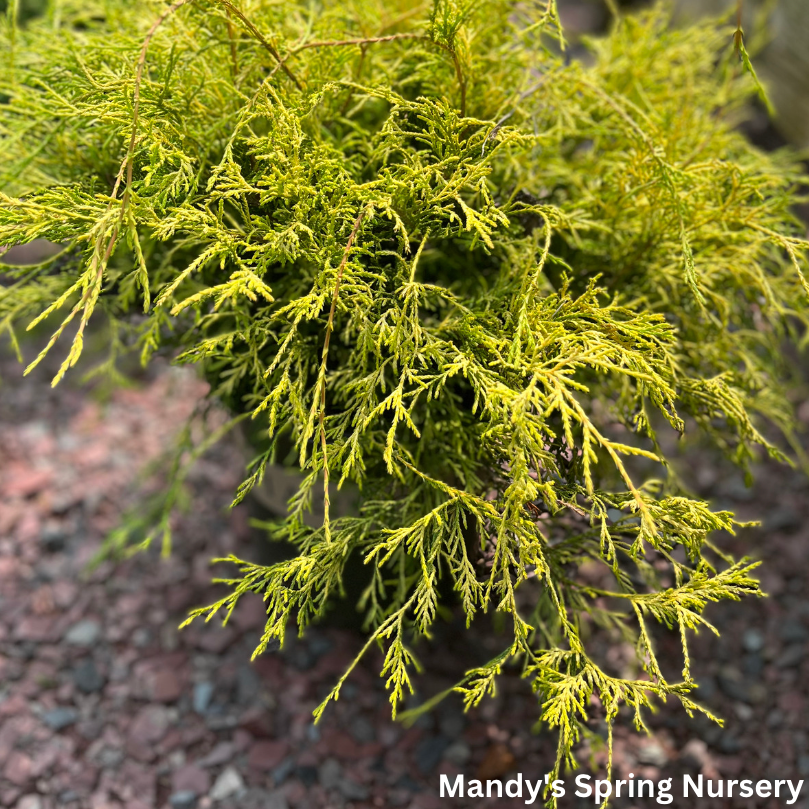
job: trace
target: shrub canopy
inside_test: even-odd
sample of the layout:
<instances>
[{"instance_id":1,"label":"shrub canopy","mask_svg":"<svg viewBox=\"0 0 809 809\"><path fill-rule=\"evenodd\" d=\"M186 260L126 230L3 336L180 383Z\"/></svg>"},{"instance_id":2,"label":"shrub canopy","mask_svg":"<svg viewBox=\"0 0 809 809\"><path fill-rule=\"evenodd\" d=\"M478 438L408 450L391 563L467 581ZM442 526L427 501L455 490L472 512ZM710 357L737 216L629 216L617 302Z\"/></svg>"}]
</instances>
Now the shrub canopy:
<instances>
[{"instance_id":1,"label":"shrub canopy","mask_svg":"<svg viewBox=\"0 0 809 809\"><path fill-rule=\"evenodd\" d=\"M371 644L381 643L393 711L411 686L413 636L429 634L449 585L469 620L490 608L506 614L511 636L497 658L460 676L457 688L471 706L491 692L504 665L519 664L537 693L540 720L559 730L559 763L570 758L597 696L610 726L621 704L629 705L640 728L651 698L672 695L694 711L687 642L709 602L759 593L749 560L733 561L709 539L713 530L734 530L733 515L694 498L669 468L657 432L701 430L744 466L758 447L781 456L763 432L766 423L791 436L782 341L801 338L807 315L802 267L807 244L792 213L799 173L785 156L761 154L735 128L758 85L732 48L733 30L720 24L671 31L662 12L620 20L584 62L568 60L554 2L365 0L332 2L181 0L177 3L65 0L25 27L5 24L0 94L0 246L46 238L64 248L42 266L5 267L0 326L16 345L17 324L56 323L47 351L69 344L57 382L78 359L89 317L106 317L116 332L110 350L175 351L178 362L199 364L235 417L251 416L267 438L235 500L240 502L275 460L301 468L305 479L275 533L298 545L296 558L267 566L243 562L227 597L197 615L229 614L242 592L256 591L266 598L267 622L257 655L296 621L301 631L340 592L347 559L358 555L374 573L361 602ZM586 627L594 621L636 641L641 672L635 680L618 677L588 654ZM684 658L682 674L661 671L650 636L650 621L680 631ZM361 509L353 517L329 517L329 492L348 480L361 490ZM314 529L302 519L313 499L325 497L325 520ZM598 564L613 583L596 586L580 570Z\"/></svg>"}]
</instances>

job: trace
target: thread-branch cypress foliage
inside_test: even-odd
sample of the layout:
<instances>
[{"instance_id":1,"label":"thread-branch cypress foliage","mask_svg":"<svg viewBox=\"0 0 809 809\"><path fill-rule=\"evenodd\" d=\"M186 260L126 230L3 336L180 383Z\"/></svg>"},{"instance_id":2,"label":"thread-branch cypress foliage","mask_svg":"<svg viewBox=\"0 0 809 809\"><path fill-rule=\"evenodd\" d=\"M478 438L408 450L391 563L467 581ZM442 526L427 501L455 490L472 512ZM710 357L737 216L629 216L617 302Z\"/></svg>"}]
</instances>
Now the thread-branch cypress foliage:
<instances>
[{"instance_id":1,"label":"thread-branch cypress foliage","mask_svg":"<svg viewBox=\"0 0 809 809\"><path fill-rule=\"evenodd\" d=\"M348 557L360 557L373 574L361 601L370 646L380 644L393 712L411 690L414 638L430 634L447 581L469 620L489 610L503 613L511 636L494 660L460 675L455 689L471 707L491 693L504 666L519 666L536 691L539 720L560 732L557 768L572 760L596 696L611 727L621 705L629 706L639 729L654 698L676 697L689 713L697 711L688 653L689 632L706 626L706 604L760 593L751 561L730 559L711 539L712 531L734 531L734 517L688 495L688 481L675 477L658 442L659 431L700 431L745 467L759 449L783 457L765 433L792 437L783 341L802 339L806 317L806 242L792 213L801 176L788 157L757 151L736 129L758 86L741 38L724 22L672 31L662 10L618 21L585 64L567 59L555 1L329 0L317 6L291 0L180 0L176 3L64 0L22 27L9 12L3 29L0 119L0 246L46 238L63 246L60 254L38 266L4 267L0 326L18 349L17 330L48 320L54 335L44 352L60 350L65 358L54 384L77 362L90 317L112 324L110 373L120 350L175 350L178 362L199 364L235 420L250 417L267 439L234 499L239 503L276 460L301 468L305 478L274 534L297 545L297 557L267 566L239 560L228 596L191 616L227 616L246 591L264 596L268 620L255 654L319 617L340 592ZM612 675L589 655L583 624L594 621L634 640L642 673L636 680ZM684 664L680 674L662 671L650 634L655 622L680 632ZM330 516L328 495L348 481L362 492L355 516ZM601 564L614 583L603 589L579 573L583 564ZM302 519L315 497L326 501L323 524L312 529ZM178 464L164 506L175 503L185 468ZM142 546L169 529L166 513ZM339 696L344 675L315 714Z\"/></svg>"}]
</instances>

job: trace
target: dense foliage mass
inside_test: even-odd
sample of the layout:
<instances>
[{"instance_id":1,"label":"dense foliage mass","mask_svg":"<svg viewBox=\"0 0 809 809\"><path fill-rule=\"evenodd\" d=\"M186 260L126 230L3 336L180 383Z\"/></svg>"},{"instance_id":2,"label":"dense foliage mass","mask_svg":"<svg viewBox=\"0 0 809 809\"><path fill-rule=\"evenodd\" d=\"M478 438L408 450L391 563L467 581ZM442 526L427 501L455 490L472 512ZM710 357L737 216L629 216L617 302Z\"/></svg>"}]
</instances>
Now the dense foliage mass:
<instances>
[{"instance_id":1,"label":"dense foliage mass","mask_svg":"<svg viewBox=\"0 0 809 809\"><path fill-rule=\"evenodd\" d=\"M457 689L471 706L490 693L503 666L519 665L537 693L541 721L559 729L559 762L569 758L598 697L610 727L622 703L630 706L640 727L651 698L672 695L694 711L687 643L707 603L760 592L747 560L734 561L710 541L711 531L734 529L734 517L688 495L688 484L670 472L657 431L702 430L745 466L758 445L779 454L762 433L765 422L790 435L782 341L801 337L807 314L802 266L807 245L790 210L799 176L786 158L756 151L734 127L757 84L732 48L733 30L719 25L672 32L662 12L620 21L584 63L568 60L554 2L446 0L328 0L317 7L303 2L64 0L24 27L5 24L0 94L0 246L46 238L64 249L43 266L7 268L0 303L0 326L16 344L16 325L56 320L49 349L69 344L57 381L78 359L89 317L106 317L114 329L113 352L138 346L146 363L157 350L175 350L179 362L198 363L234 416L250 415L267 438L236 498L241 500L276 460L302 469L305 479L277 533L299 547L296 558L266 566L244 562L227 598L198 614L228 614L242 592L264 595L268 621L256 653L283 637L290 620L302 629L339 593L348 557L359 556L374 573L362 600L369 641L385 647L384 671L394 709L411 686L413 637L429 633L444 600L455 598L469 619L491 608L507 616L510 636L499 656L460 677ZM587 653L587 626L595 622L637 641L639 678L621 678ZM661 671L650 636L650 621L680 631L685 662L682 674ZM329 516L329 492L347 481L361 490L361 509L351 517ZM309 528L302 515L325 492L325 519Z\"/></svg>"}]
</instances>

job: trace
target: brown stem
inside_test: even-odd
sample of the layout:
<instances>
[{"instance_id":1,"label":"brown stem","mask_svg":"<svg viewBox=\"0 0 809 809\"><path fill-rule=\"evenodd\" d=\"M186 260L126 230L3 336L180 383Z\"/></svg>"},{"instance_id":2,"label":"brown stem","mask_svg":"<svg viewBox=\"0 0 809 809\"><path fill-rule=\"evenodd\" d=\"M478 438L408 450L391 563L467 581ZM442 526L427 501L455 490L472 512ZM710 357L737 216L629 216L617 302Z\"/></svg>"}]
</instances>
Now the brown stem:
<instances>
[{"instance_id":1,"label":"brown stem","mask_svg":"<svg viewBox=\"0 0 809 809\"><path fill-rule=\"evenodd\" d=\"M230 9L226 9L228 35L229 39L233 74L234 81L238 73L238 61L234 27L232 22Z\"/></svg>"},{"instance_id":2,"label":"brown stem","mask_svg":"<svg viewBox=\"0 0 809 809\"><path fill-rule=\"evenodd\" d=\"M366 38L358 38L341 40L321 41L315 41L306 43L294 49L288 54L286 58L296 54L301 51L312 48L325 47L342 47L354 45L364 45L387 42L405 39L430 39L424 35L413 33L402 33L390 35Z\"/></svg>"},{"instance_id":3,"label":"brown stem","mask_svg":"<svg viewBox=\"0 0 809 809\"><path fill-rule=\"evenodd\" d=\"M460 114L462 118L466 116L466 100L467 86L466 79L463 73L457 53L453 48L450 51L453 61L460 90L461 97L460 104Z\"/></svg>"}]
</instances>

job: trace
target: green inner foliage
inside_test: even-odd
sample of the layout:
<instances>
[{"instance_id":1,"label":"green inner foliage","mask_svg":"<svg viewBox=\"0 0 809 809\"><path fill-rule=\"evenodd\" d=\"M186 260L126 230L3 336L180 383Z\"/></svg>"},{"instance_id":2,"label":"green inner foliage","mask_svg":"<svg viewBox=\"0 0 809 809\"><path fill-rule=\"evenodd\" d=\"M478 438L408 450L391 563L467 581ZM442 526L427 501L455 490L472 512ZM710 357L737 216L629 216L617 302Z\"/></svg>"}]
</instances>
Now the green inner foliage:
<instances>
[{"instance_id":1,"label":"green inner foliage","mask_svg":"<svg viewBox=\"0 0 809 809\"><path fill-rule=\"evenodd\" d=\"M746 105L761 90L727 24L671 31L664 11L620 20L584 63L567 58L555 2L367 0L123 2L119 0L63 0L22 26L9 6L0 49L0 246L46 238L64 249L41 266L4 267L0 327L16 345L17 325L52 324L51 349L66 352L57 380L78 360L89 317L106 317L114 329L113 352L138 348L145 363L159 349L200 366L235 419L250 417L264 438L235 502L261 482L268 463L299 467L304 481L274 533L298 546L297 557L267 566L232 559L241 569L225 599L193 615L228 615L245 591L263 594L268 617L257 655L295 623L301 632L340 594L348 558L360 558L372 575L361 602L370 647L380 644L393 711L411 688L414 639L429 634L444 605L458 604L470 621L483 611L501 612L509 633L501 655L460 677L456 689L470 707L492 692L504 666L519 666L537 694L539 720L559 731L558 772L598 709L611 725L624 703L640 728L653 698L672 696L696 711L686 643L708 603L760 592L749 560L732 560L711 541L711 531L735 529L734 516L693 498L664 458L662 432L700 432L745 467L759 448L780 457L768 434L791 440L784 340L801 341L806 323L805 242L792 212L801 175L787 156L762 154L737 131ZM586 626L594 622L636 642L640 676L623 679L588 655ZM660 670L649 632L655 621L681 633L684 661L681 674ZM329 516L329 495L346 482L360 490L360 508L350 517ZM315 498L324 499L325 519L314 529L302 519ZM315 714L338 697L344 676Z\"/></svg>"}]
</instances>

